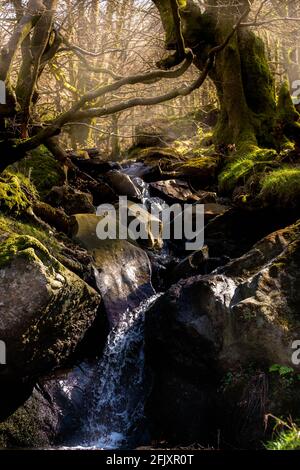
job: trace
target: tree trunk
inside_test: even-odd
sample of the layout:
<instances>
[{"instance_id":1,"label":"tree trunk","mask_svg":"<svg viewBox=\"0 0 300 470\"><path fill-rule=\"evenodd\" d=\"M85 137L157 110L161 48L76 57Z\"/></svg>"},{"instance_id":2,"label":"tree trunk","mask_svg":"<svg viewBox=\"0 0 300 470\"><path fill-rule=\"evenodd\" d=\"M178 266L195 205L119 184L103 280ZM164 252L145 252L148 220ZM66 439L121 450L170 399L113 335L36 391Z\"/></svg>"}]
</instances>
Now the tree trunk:
<instances>
[{"instance_id":1,"label":"tree trunk","mask_svg":"<svg viewBox=\"0 0 300 470\"><path fill-rule=\"evenodd\" d=\"M276 122L276 108L275 85L274 80L268 65L263 42L252 32L245 27L240 27L234 35L224 50L217 54L214 66L209 74L216 87L220 104L220 117L214 133L215 144L235 144L238 150L243 151L254 146L275 147L275 141L274 133ZM250 5L247 1L239 1L234 5L232 1L228 1L228 6L224 14L224 8L218 8L216 0L207 1L210 5L203 14L192 0L181 0L179 9L182 21L182 28L185 45L193 50L195 57L195 63L199 69L203 68L209 51L215 46L223 43L229 35L238 20ZM166 33L166 49L174 49L176 42L175 30L172 18L170 4L171 0L153 0L159 10Z\"/></svg>"}]
</instances>

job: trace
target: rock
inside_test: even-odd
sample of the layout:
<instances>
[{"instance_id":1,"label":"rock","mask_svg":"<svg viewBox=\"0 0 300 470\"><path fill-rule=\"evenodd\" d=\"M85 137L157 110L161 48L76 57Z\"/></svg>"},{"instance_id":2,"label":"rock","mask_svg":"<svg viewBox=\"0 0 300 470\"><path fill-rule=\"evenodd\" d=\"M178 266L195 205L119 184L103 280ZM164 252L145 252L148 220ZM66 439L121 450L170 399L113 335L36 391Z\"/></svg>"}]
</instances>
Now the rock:
<instances>
[{"instance_id":1,"label":"rock","mask_svg":"<svg viewBox=\"0 0 300 470\"><path fill-rule=\"evenodd\" d=\"M122 172L132 178L143 178L143 180L148 182L155 181L156 181L157 177L157 172L156 168L152 168L148 166L145 165L141 162L130 161L126 160L126 161L122 162Z\"/></svg>"},{"instance_id":2,"label":"rock","mask_svg":"<svg viewBox=\"0 0 300 470\"><path fill-rule=\"evenodd\" d=\"M116 163L100 159L95 158L87 160L77 158L73 158L72 161L82 172L86 173L94 178L96 178L114 169L118 169L120 166Z\"/></svg>"},{"instance_id":3,"label":"rock","mask_svg":"<svg viewBox=\"0 0 300 470\"><path fill-rule=\"evenodd\" d=\"M44 395L36 390L34 390L31 396L26 399L25 403L14 410L7 416L5 420L1 420L0 425L0 446L2 449L31 448L46 448L53 444L54 439L57 432L59 419L58 410L54 408L50 402L48 402Z\"/></svg>"},{"instance_id":4,"label":"rock","mask_svg":"<svg viewBox=\"0 0 300 470\"><path fill-rule=\"evenodd\" d=\"M128 223L130 224L135 221L139 221L138 222L142 228L141 232L148 236L142 239L135 240L140 244L145 247L152 249L161 249L164 243L162 237L163 225L159 218L152 214L147 211L142 205L134 203L131 201L127 201L127 205L128 209L127 213L128 215Z\"/></svg>"},{"instance_id":5,"label":"rock","mask_svg":"<svg viewBox=\"0 0 300 470\"><path fill-rule=\"evenodd\" d=\"M145 175L144 177L145 181L157 181L173 179L193 179L199 188L206 187L215 182L220 162L219 156L202 156L186 155L182 156L176 149L170 148L152 147L144 149L135 149L133 156L137 162L142 163L144 166L152 168L151 176Z\"/></svg>"},{"instance_id":6,"label":"rock","mask_svg":"<svg viewBox=\"0 0 300 470\"><path fill-rule=\"evenodd\" d=\"M64 184L66 180L66 174L62 164L54 158L50 151L43 145L31 151L30 151L25 158L18 162L18 171L25 175L30 175L30 181L35 187L42 199L46 196L53 186L60 186Z\"/></svg>"},{"instance_id":7,"label":"rock","mask_svg":"<svg viewBox=\"0 0 300 470\"><path fill-rule=\"evenodd\" d=\"M300 296L296 287L300 282L299 268L300 264L300 222L298 224L274 233L257 243L249 253L225 266L222 270L226 277L234 280L236 287L231 303L230 311L233 318L228 330L232 340L225 341L221 359L229 363L235 362L237 357L241 363L251 360L272 364L276 363L290 366L299 371L300 367L292 363L292 342L300 338L299 314Z\"/></svg>"},{"instance_id":8,"label":"rock","mask_svg":"<svg viewBox=\"0 0 300 470\"><path fill-rule=\"evenodd\" d=\"M30 180L21 174L20 175L16 175L8 171L6 171L0 175L0 210L5 213L13 213L17 214L25 212L37 198L37 193L35 189Z\"/></svg>"},{"instance_id":9,"label":"rock","mask_svg":"<svg viewBox=\"0 0 300 470\"><path fill-rule=\"evenodd\" d=\"M150 187L154 195L161 197L165 200L172 202L192 202L199 201L199 197L196 192L193 192L190 188L189 184L186 182L178 180L168 180L164 181L160 181L155 183L151 183Z\"/></svg>"},{"instance_id":10,"label":"rock","mask_svg":"<svg viewBox=\"0 0 300 470\"><path fill-rule=\"evenodd\" d=\"M100 157L100 152L98 148L89 148L85 149L85 150L88 154L91 159L95 159Z\"/></svg>"},{"instance_id":11,"label":"rock","mask_svg":"<svg viewBox=\"0 0 300 470\"><path fill-rule=\"evenodd\" d=\"M91 194L93 199L93 202L96 207L102 204L115 202L117 200L117 196L113 189L101 178L97 178L97 180L92 180L76 178L72 183L77 185L75 186L83 192L87 192Z\"/></svg>"},{"instance_id":12,"label":"rock","mask_svg":"<svg viewBox=\"0 0 300 470\"><path fill-rule=\"evenodd\" d=\"M97 285L102 295L111 327L117 324L121 315L126 311L130 311L155 293L151 283L151 266L147 255L143 250L126 241L110 241L106 244L103 244L101 248L97 248L94 252L96 266L98 270L97 281Z\"/></svg>"},{"instance_id":13,"label":"rock","mask_svg":"<svg viewBox=\"0 0 300 470\"><path fill-rule=\"evenodd\" d=\"M271 365L276 364L288 367L299 373L300 366L292 363L293 341L300 339L300 325L299 318L300 296L298 287L300 283L300 222L294 225L269 235L259 242L246 254L240 258L229 263L212 275L191 277L171 287L146 314L146 358L154 373L154 389L147 408L154 414L153 418L163 428L181 436L185 431L189 433L188 423L183 430L183 421L175 419L172 409L175 400L179 403L184 400L189 403L190 384L195 384L195 377L200 396L203 392L203 386L208 386L223 376L224 380L231 371L247 370L250 364L255 364L257 369L263 370L266 375ZM267 398L263 398L266 415L270 411L278 417L278 412L287 416L293 403L287 403L282 393L276 400L273 395L271 408ZM163 410L161 398L169 389L169 379L164 379L164 375L168 376L170 370L174 381L179 382L184 376L188 385L171 397L170 409L164 401ZM219 414L220 427L224 425L226 410L221 405L226 398L220 394L215 404L215 408ZM257 388L258 397L268 393L266 388L259 378ZM259 433L263 432L263 416L253 411L256 419L260 420ZM240 420L249 413L247 406L241 406ZM201 433L201 421L198 431L190 438L196 440ZM243 402L243 395L238 395L233 402ZM193 409L196 416L204 411L199 404L200 409ZM249 370L247 374L249 384L254 377ZM215 412L211 408L211 420L216 418ZM262 439L262 434L254 438L254 433L252 439ZM252 393L248 387L248 393Z\"/></svg>"},{"instance_id":14,"label":"rock","mask_svg":"<svg viewBox=\"0 0 300 470\"><path fill-rule=\"evenodd\" d=\"M31 378L36 377L64 363L80 342L95 319L101 298L98 293L75 274L66 268L51 255L45 246L36 239L30 236L3 233L1 237L0 266L0 337L6 343L8 362L1 375L2 380L18 377Z\"/></svg>"},{"instance_id":15,"label":"rock","mask_svg":"<svg viewBox=\"0 0 300 470\"><path fill-rule=\"evenodd\" d=\"M162 440L166 437L169 444L168 448L178 445L182 446L186 450L186 445L190 445L194 449L195 436L197 436L197 441L203 446L212 444L212 436L215 429L215 420L213 420L213 410L215 403L216 388L213 383L199 384L200 379L196 376L194 382L186 378L184 371L179 375L174 375L172 368L165 367L155 379L155 396L153 396L151 402L148 401L146 407L146 416L151 416L150 429L153 438Z\"/></svg>"},{"instance_id":16,"label":"rock","mask_svg":"<svg viewBox=\"0 0 300 470\"><path fill-rule=\"evenodd\" d=\"M56 187L56 186L51 189L46 199L46 202L51 205L55 207L61 207L65 210L66 214L71 215L78 213L95 213L95 209L93 203L93 198L91 194L82 192L73 188L69 186Z\"/></svg>"},{"instance_id":17,"label":"rock","mask_svg":"<svg viewBox=\"0 0 300 470\"><path fill-rule=\"evenodd\" d=\"M105 239L118 240L122 229L125 233L123 237L123 233L121 239L127 239L135 244L139 244L150 249L160 249L163 247L162 230L162 223L159 218L147 211L141 204L137 204L126 199L126 205L120 209L120 205L113 206L109 206L108 209L112 209L112 212L108 214L107 206L98 207L98 215L86 214L77 214L70 218L71 234L80 240L84 238L86 244L93 248L98 246L103 241L98 238L96 231L98 225L101 220L105 220L111 231L109 236L106 235L107 228L105 226Z\"/></svg>"},{"instance_id":18,"label":"rock","mask_svg":"<svg viewBox=\"0 0 300 470\"><path fill-rule=\"evenodd\" d=\"M231 209L212 219L205 227L205 243L209 248L210 256L215 257L227 256L231 258L236 258L247 252L256 242L270 233L291 224L295 220L293 215L289 214L287 211L283 212L259 210L253 211L246 211L234 208Z\"/></svg>"},{"instance_id":19,"label":"rock","mask_svg":"<svg viewBox=\"0 0 300 470\"><path fill-rule=\"evenodd\" d=\"M213 184L216 180L218 168L219 168L220 160L218 156L196 156L191 155L191 157L185 156L183 160L173 164L169 171L174 174L174 177L181 178L190 178L200 187L206 187Z\"/></svg>"},{"instance_id":20,"label":"rock","mask_svg":"<svg viewBox=\"0 0 300 470\"><path fill-rule=\"evenodd\" d=\"M137 126L135 132L135 141L134 145L137 147L144 148L158 146L163 147L168 145L177 140L187 138L191 138L192 136L197 134L197 125L193 119L182 117L174 120L162 119L157 119L154 121L144 122L141 126Z\"/></svg>"},{"instance_id":21,"label":"rock","mask_svg":"<svg viewBox=\"0 0 300 470\"><path fill-rule=\"evenodd\" d=\"M77 435L79 424L83 423L86 417L87 407L86 396L94 380L94 374L97 364L84 362L70 370L60 371L40 379L38 384L33 388L28 388L27 393L23 395L23 403L11 408L5 418L1 417L0 428L0 448L43 448L52 446L65 445L75 443L72 439ZM11 404L5 402L6 408Z\"/></svg>"},{"instance_id":22,"label":"rock","mask_svg":"<svg viewBox=\"0 0 300 470\"><path fill-rule=\"evenodd\" d=\"M217 203L217 194L214 192L205 191L197 190L198 203L203 204Z\"/></svg>"},{"instance_id":23,"label":"rock","mask_svg":"<svg viewBox=\"0 0 300 470\"><path fill-rule=\"evenodd\" d=\"M100 240L96 234L96 228L100 218L92 215L83 214L75 216L77 227L74 237L84 245L89 251L93 253L97 270L97 285L103 298L110 325L113 326L118 323L120 317L127 309L131 309L138 306L141 302L155 293L151 283L151 266L147 254L140 248L132 244L126 240Z\"/></svg>"},{"instance_id":24,"label":"rock","mask_svg":"<svg viewBox=\"0 0 300 470\"><path fill-rule=\"evenodd\" d=\"M192 253L175 266L175 268L171 271L170 276L171 283L173 284L181 279L182 279L194 276L198 274L203 274L200 269L203 268L204 270L205 263L209 258L209 254L207 246L205 246L200 250L196 251Z\"/></svg>"},{"instance_id":25,"label":"rock","mask_svg":"<svg viewBox=\"0 0 300 470\"><path fill-rule=\"evenodd\" d=\"M176 135L173 133L168 131L165 126L161 123L155 123L157 124L149 123L143 123L143 126L137 126L135 130L135 140L134 145L141 148L144 148L156 146L165 146L172 141L176 140Z\"/></svg>"},{"instance_id":26,"label":"rock","mask_svg":"<svg viewBox=\"0 0 300 470\"><path fill-rule=\"evenodd\" d=\"M36 223L37 221L41 224L49 224L47 225L55 228L55 229L68 235L70 231L70 217L66 214L64 210L60 208L57 209L50 205L44 202L36 201L32 206L27 212L28 217L31 213L32 219L33 217Z\"/></svg>"},{"instance_id":27,"label":"rock","mask_svg":"<svg viewBox=\"0 0 300 470\"><path fill-rule=\"evenodd\" d=\"M141 193L132 180L129 176L117 170L112 170L106 173L106 177L109 183L115 191L117 195L122 196L126 196L130 198L134 198L139 199L141 198Z\"/></svg>"},{"instance_id":28,"label":"rock","mask_svg":"<svg viewBox=\"0 0 300 470\"><path fill-rule=\"evenodd\" d=\"M230 208L230 206L226 206L221 204L215 203L206 203L204 206L204 212L205 222L208 222L218 216L225 214Z\"/></svg>"}]
</instances>

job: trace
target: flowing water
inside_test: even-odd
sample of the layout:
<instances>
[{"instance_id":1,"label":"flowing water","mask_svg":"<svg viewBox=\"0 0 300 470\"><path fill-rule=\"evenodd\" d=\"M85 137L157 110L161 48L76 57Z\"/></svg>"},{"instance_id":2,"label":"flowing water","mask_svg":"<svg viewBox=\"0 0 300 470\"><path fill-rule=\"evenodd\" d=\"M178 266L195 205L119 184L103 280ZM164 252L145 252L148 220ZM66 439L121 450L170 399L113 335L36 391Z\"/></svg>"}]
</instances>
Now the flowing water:
<instances>
[{"instance_id":1,"label":"flowing water","mask_svg":"<svg viewBox=\"0 0 300 470\"><path fill-rule=\"evenodd\" d=\"M64 442L64 448L108 449L127 448L132 448L147 442L147 425L144 413L144 407L149 385L146 380L144 366L144 323L145 313L161 294L156 294L142 303L132 311L127 310L120 316L120 320L109 334L104 352L98 363L91 364L83 363L80 367L75 369L64 379L59 382L60 391L69 402L75 405L79 418L80 430L76 432ZM150 211L152 206L157 213L161 215L166 203L158 197L151 197L149 184L145 182L129 167L128 172L141 195L141 202L146 210ZM157 257L166 257L166 245Z\"/></svg>"},{"instance_id":2,"label":"flowing water","mask_svg":"<svg viewBox=\"0 0 300 470\"><path fill-rule=\"evenodd\" d=\"M66 444L70 447L102 449L127 448L141 444L147 439L146 427L144 413L144 407L147 390L144 371L144 319L146 311L156 300L161 294L157 294L144 301L136 310L124 312L118 325L110 332L104 352L98 364L89 369L85 364L81 370L89 383L83 386L85 395L84 400L88 405L81 418L83 425L80 431ZM79 380L74 380L74 376L71 387L67 380L62 380L60 385L71 400L76 392Z\"/></svg>"}]
</instances>

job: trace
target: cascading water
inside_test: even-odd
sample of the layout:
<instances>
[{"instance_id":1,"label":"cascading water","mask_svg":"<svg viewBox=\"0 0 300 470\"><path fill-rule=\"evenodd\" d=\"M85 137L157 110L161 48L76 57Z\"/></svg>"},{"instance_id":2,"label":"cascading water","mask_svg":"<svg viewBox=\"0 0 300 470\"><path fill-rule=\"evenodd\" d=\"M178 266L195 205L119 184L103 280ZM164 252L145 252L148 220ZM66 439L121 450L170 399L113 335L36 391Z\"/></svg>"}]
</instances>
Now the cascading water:
<instances>
[{"instance_id":1,"label":"cascading water","mask_svg":"<svg viewBox=\"0 0 300 470\"><path fill-rule=\"evenodd\" d=\"M101 449L127 448L138 445L146 438L144 410L144 406L147 390L144 373L144 317L146 311L161 294L156 294L140 304L140 306L132 311L124 312L117 326L113 328L109 335L103 355L98 364L89 370L84 366L84 375L89 377L89 384L84 386L84 401L86 410L81 418L83 423L80 433L69 440L68 445L74 447ZM70 399L73 394L68 385L67 381L61 381L60 385L64 392L69 394ZM76 387L78 387L78 380L76 380Z\"/></svg>"},{"instance_id":2,"label":"cascading water","mask_svg":"<svg viewBox=\"0 0 300 470\"><path fill-rule=\"evenodd\" d=\"M110 332L103 355L97 363L90 364L84 363L78 368L73 369L67 378L59 381L60 392L65 400L75 406L75 417L73 421L80 423L80 429L63 441L64 447L94 449L133 448L147 441L147 426L144 414L144 405L148 389L144 371L144 322L145 312L161 294L155 294L143 302L135 309L126 311L120 315L118 323ZM151 197L149 184L133 174L132 180L140 192L141 196L141 202L146 210L154 209L160 217L166 203L158 197ZM166 255L166 245L158 256L162 258Z\"/></svg>"}]
</instances>

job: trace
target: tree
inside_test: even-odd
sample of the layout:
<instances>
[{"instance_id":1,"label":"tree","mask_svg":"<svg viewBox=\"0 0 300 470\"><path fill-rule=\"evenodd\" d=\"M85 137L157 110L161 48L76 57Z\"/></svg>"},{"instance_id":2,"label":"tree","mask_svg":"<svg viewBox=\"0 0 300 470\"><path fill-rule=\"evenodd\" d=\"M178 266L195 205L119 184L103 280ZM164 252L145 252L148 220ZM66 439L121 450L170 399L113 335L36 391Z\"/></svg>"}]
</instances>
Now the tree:
<instances>
[{"instance_id":1,"label":"tree","mask_svg":"<svg viewBox=\"0 0 300 470\"><path fill-rule=\"evenodd\" d=\"M65 125L90 122L95 118L117 115L121 112L139 106L152 106L182 96L186 96L201 86L209 74L215 85L218 93L221 109L219 122L215 132L215 143L235 144L238 149L258 146L276 147L275 133L278 123L274 79L268 65L263 42L250 30L266 0L262 1L253 20L250 16L253 0L209 0L204 4L191 0L153 0L159 11L166 35L166 48L174 52L158 63L159 69L122 76L101 64L92 67L86 57L98 55L71 44L64 31L54 25L55 15L61 4L58 0L29 0L25 8L23 0L12 0L7 3L14 6L16 25L5 47L0 50L0 79L6 84L7 103L0 106L0 171L25 156L27 152L44 142L56 157L65 162L67 157L56 138ZM48 64L66 49L74 53L90 74L102 74L101 82L97 87L82 88L81 93L68 108L54 118L42 122L38 114L36 105L39 98L38 83ZM202 71L194 82L181 85L161 93L147 94L147 84L150 89L161 80L173 80L184 75L193 63ZM138 84L145 84L145 89L141 96L124 98L123 90ZM118 14L118 3L109 0L105 3L107 7L107 16ZM116 23L115 38L117 42L124 21L120 14ZM128 4L131 12L134 7L134 0L123 0L122 5ZM21 49L21 56L14 70L13 65ZM12 75L17 77L13 84ZM92 2L94 9L98 2ZM296 120L296 113L290 121Z\"/></svg>"},{"instance_id":2,"label":"tree","mask_svg":"<svg viewBox=\"0 0 300 470\"><path fill-rule=\"evenodd\" d=\"M241 24L231 39L227 47L217 55L214 65L210 71L210 75L216 87L220 101L221 113L218 125L215 134L216 143L236 144L237 148L247 145L275 146L275 138L274 133L276 122L276 103L274 79L268 65L263 42L248 27ZM206 10L202 11L195 1L187 0L178 1L183 25L182 26L185 45L193 50L197 66L202 69L208 53L211 48L225 40L239 17L244 14L243 24L247 23L250 10L251 2L247 0L229 1L208 0ZM153 0L160 12L166 35L166 49L173 49L177 47L175 26L171 14L171 8L172 0Z\"/></svg>"},{"instance_id":3,"label":"tree","mask_svg":"<svg viewBox=\"0 0 300 470\"><path fill-rule=\"evenodd\" d=\"M105 80L98 87L90 89L74 102L67 111L63 112L54 119L39 124L39 116L35 116L38 91L37 83L49 61L60 52L62 45L74 51L82 60L87 52L82 49L72 45L62 33L55 28L54 17L58 4L58 0L30 0L25 8L20 0L13 0L17 23L6 47L2 47L0 61L0 79L6 83L7 103L0 106L0 114L2 122L2 140L0 140L0 171L24 157L28 151L44 143L58 159L65 163L67 159L66 155L60 147L56 138L63 126L72 123L84 122L93 118L114 115L122 111L138 106L149 106L164 102L180 96L184 96L201 86L208 74L208 65L194 82L179 87L157 96L143 96L117 100L113 99L103 104L103 97L117 92L130 85L141 84L153 84L162 79L172 79L180 77L188 70L192 63L193 57L192 53L187 54L181 65L172 71L155 70L123 77L101 67L89 67L90 72L103 73L111 79ZM17 79L15 88L12 84L12 67L21 47L21 63L16 69ZM216 49L210 56L208 63L212 62ZM11 130L9 140L7 132ZM10 129L6 126L13 123ZM85 61L87 68L89 62Z\"/></svg>"}]
</instances>

